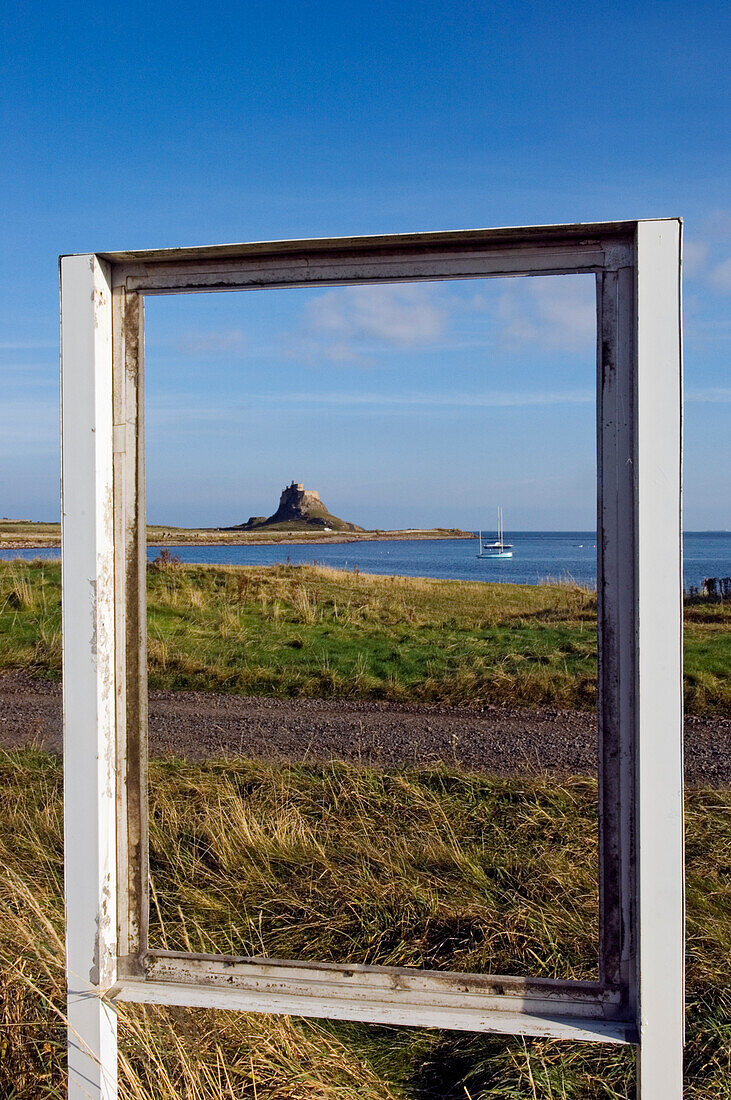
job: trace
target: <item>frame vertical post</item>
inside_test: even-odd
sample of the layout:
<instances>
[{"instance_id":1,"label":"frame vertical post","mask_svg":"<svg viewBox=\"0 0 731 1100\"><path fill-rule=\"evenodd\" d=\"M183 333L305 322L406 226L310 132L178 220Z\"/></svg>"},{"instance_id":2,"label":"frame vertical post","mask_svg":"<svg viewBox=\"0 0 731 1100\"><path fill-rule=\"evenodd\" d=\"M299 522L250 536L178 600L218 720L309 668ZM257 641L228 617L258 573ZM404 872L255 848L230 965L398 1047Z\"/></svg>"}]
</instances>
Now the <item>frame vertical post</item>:
<instances>
[{"instance_id":1,"label":"frame vertical post","mask_svg":"<svg viewBox=\"0 0 731 1100\"><path fill-rule=\"evenodd\" d=\"M682 1095L684 1016L684 908L682 706L681 355L680 224L678 220L637 223L637 452L636 459L638 680L636 777L637 943L636 961L639 1097L643 1100L678 1100Z\"/></svg>"},{"instance_id":2,"label":"frame vertical post","mask_svg":"<svg viewBox=\"0 0 731 1100\"><path fill-rule=\"evenodd\" d=\"M142 297L119 286L113 289L113 374L116 628L117 749L118 969L128 975L141 973L139 959L147 948L148 896L147 720L146 537L144 487L144 310Z\"/></svg>"},{"instance_id":3,"label":"frame vertical post","mask_svg":"<svg viewBox=\"0 0 731 1100\"><path fill-rule=\"evenodd\" d=\"M634 771L636 724L634 707L636 691L636 554L634 460L635 429L634 406L635 323L634 264L599 273L597 283L597 431L598 445L597 468L598 510L597 537L599 656L598 668L599 796L600 978L622 990L627 1012L631 1012L632 982L634 863Z\"/></svg>"},{"instance_id":4,"label":"frame vertical post","mask_svg":"<svg viewBox=\"0 0 731 1100\"><path fill-rule=\"evenodd\" d=\"M104 995L116 979L115 681L112 368L112 300L108 265L92 254L61 258L62 518L64 755L66 953L68 1033L68 1093L70 1100L113 1100L117 1095L117 1055L116 1010Z\"/></svg>"}]
</instances>

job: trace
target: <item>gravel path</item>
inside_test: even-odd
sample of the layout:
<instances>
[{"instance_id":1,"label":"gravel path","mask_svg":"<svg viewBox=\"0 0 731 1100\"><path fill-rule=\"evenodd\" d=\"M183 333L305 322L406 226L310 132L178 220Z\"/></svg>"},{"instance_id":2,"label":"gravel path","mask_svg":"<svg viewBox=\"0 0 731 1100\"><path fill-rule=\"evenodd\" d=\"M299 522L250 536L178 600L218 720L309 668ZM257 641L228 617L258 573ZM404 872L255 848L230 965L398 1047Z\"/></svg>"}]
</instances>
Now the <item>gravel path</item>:
<instances>
[{"instance_id":1,"label":"gravel path","mask_svg":"<svg viewBox=\"0 0 731 1100\"><path fill-rule=\"evenodd\" d=\"M194 692L153 691L150 695L150 744L153 754L170 752L192 759L234 754L273 758L322 760L334 757L370 764L410 764L444 762L498 775L535 774L591 774L596 772L596 739L592 714L572 711L486 707L478 710L432 705L422 706L343 700L287 700ZM24 673L0 674L0 747L13 748L32 743L56 753L61 749L61 685L37 680ZM689 784L731 785L731 719L688 717L685 723L686 779Z\"/></svg>"}]
</instances>

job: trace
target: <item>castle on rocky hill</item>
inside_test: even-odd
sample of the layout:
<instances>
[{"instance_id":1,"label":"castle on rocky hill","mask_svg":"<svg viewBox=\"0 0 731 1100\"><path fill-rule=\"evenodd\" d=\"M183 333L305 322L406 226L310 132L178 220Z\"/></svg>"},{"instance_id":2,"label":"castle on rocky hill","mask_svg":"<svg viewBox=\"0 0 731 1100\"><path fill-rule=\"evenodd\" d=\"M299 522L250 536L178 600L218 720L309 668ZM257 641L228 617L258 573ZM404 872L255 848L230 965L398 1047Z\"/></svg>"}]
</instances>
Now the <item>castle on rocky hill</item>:
<instances>
[{"instance_id":1,"label":"castle on rocky hill","mask_svg":"<svg viewBox=\"0 0 731 1100\"><path fill-rule=\"evenodd\" d=\"M319 492L315 490L309 490L305 489L303 483L297 483L293 480L282 492L280 499L280 508L289 502L301 504L307 502L320 502Z\"/></svg>"},{"instance_id":2,"label":"castle on rocky hill","mask_svg":"<svg viewBox=\"0 0 731 1100\"><path fill-rule=\"evenodd\" d=\"M318 490L305 489L304 484L293 481L282 490L277 511L269 517L252 516L246 523L238 525L236 529L247 529L280 527L288 529L317 528L321 530L346 531L360 531L364 529L332 515L320 498Z\"/></svg>"}]
</instances>

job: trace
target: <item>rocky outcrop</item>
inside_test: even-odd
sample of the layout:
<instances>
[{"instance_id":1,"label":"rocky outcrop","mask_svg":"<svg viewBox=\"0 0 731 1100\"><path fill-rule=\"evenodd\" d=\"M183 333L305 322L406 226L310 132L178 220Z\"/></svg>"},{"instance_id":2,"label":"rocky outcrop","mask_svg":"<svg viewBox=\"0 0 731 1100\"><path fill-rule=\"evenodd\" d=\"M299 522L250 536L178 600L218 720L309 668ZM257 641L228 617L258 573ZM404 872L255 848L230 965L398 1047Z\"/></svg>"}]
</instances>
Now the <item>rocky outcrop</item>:
<instances>
[{"instance_id":1,"label":"rocky outcrop","mask_svg":"<svg viewBox=\"0 0 731 1100\"><path fill-rule=\"evenodd\" d=\"M277 511L269 517L252 517L245 523L229 529L253 530L259 528L313 528L322 530L349 531L363 531L361 527L343 520L331 514L321 500L317 491L305 489L303 484L293 482L282 491Z\"/></svg>"}]
</instances>

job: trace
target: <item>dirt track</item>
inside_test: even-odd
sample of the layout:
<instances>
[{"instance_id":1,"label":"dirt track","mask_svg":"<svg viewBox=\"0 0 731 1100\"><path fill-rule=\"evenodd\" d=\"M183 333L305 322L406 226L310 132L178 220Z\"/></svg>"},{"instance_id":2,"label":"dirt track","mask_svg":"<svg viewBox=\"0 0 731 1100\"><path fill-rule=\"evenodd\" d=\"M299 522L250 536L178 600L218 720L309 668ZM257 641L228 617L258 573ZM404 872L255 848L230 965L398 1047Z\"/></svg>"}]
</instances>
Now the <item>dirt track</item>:
<instances>
[{"instance_id":1,"label":"dirt track","mask_svg":"<svg viewBox=\"0 0 731 1100\"><path fill-rule=\"evenodd\" d=\"M596 774L596 741L593 716L582 712L494 707L477 710L437 706L419 706L343 700L287 700L189 692L153 691L150 696L150 743L153 754L170 752L193 759L235 754L291 759L327 759L335 757L363 763L387 764L444 762L498 775L535 774ZM37 680L23 673L0 674L0 746L11 748L33 743L56 753L61 749L61 685ZM688 784L731 785L731 720L689 717L685 723L686 777Z\"/></svg>"}]
</instances>

